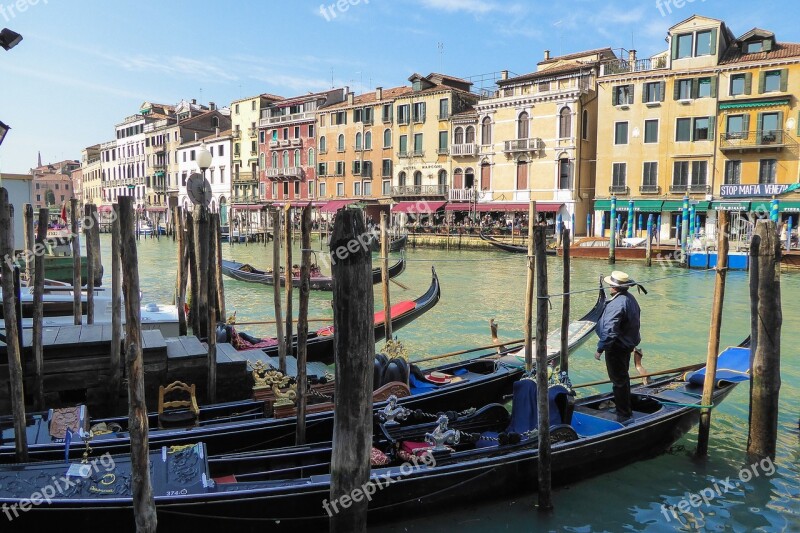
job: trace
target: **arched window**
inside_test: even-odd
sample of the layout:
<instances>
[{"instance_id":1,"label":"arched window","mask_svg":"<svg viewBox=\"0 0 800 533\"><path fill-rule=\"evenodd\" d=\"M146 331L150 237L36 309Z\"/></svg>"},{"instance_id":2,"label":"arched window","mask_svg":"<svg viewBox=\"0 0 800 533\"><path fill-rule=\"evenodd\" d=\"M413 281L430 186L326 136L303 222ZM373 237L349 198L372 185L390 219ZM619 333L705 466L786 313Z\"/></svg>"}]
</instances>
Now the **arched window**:
<instances>
[{"instance_id":1,"label":"arched window","mask_svg":"<svg viewBox=\"0 0 800 533\"><path fill-rule=\"evenodd\" d=\"M404 172L400 172L398 178L400 187L404 187L406 184L406 173Z\"/></svg>"},{"instance_id":2,"label":"arched window","mask_svg":"<svg viewBox=\"0 0 800 533\"><path fill-rule=\"evenodd\" d=\"M475 142L475 128L472 126L468 126L466 129L466 136L465 141L467 144L471 144Z\"/></svg>"},{"instance_id":3,"label":"arched window","mask_svg":"<svg viewBox=\"0 0 800 533\"><path fill-rule=\"evenodd\" d=\"M464 132L462 127L457 127L454 132L454 138L453 140L454 144L463 144L464 138Z\"/></svg>"},{"instance_id":4,"label":"arched window","mask_svg":"<svg viewBox=\"0 0 800 533\"><path fill-rule=\"evenodd\" d=\"M420 171L415 171L414 176L414 185L417 186L421 186L422 184L422 172Z\"/></svg>"},{"instance_id":5,"label":"arched window","mask_svg":"<svg viewBox=\"0 0 800 533\"><path fill-rule=\"evenodd\" d=\"M589 121L588 110L584 109L582 113L582 121L581 128L582 132L581 134L583 140L588 140L588 135Z\"/></svg>"},{"instance_id":6,"label":"arched window","mask_svg":"<svg viewBox=\"0 0 800 533\"><path fill-rule=\"evenodd\" d=\"M571 137L571 111L567 106L561 109L559 116L559 138L567 138Z\"/></svg>"},{"instance_id":7,"label":"arched window","mask_svg":"<svg viewBox=\"0 0 800 533\"><path fill-rule=\"evenodd\" d=\"M517 132L517 139L529 139L529 117L528 113L523 111L518 117Z\"/></svg>"},{"instance_id":8,"label":"arched window","mask_svg":"<svg viewBox=\"0 0 800 533\"><path fill-rule=\"evenodd\" d=\"M460 189L464 188L463 185L463 171L461 168L457 168L454 170L454 174L453 189Z\"/></svg>"},{"instance_id":9,"label":"arched window","mask_svg":"<svg viewBox=\"0 0 800 533\"><path fill-rule=\"evenodd\" d=\"M266 157L264 153L262 152L260 155L259 161L259 165L261 169L265 168L266 161Z\"/></svg>"},{"instance_id":10,"label":"arched window","mask_svg":"<svg viewBox=\"0 0 800 533\"><path fill-rule=\"evenodd\" d=\"M442 193L444 192L447 185L447 171L443 169L439 171L438 176L438 180L439 192Z\"/></svg>"},{"instance_id":11,"label":"arched window","mask_svg":"<svg viewBox=\"0 0 800 533\"><path fill-rule=\"evenodd\" d=\"M319 142L319 147L320 153L326 153L327 151L326 138L325 136L321 136Z\"/></svg>"},{"instance_id":12,"label":"arched window","mask_svg":"<svg viewBox=\"0 0 800 533\"><path fill-rule=\"evenodd\" d=\"M358 132L355 137L355 150L358 151L362 150L362 133Z\"/></svg>"},{"instance_id":13,"label":"arched window","mask_svg":"<svg viewBox=\"0 0 800 533\"><path fill-rule=\"evenodd\" d=\"M372 147L372 136L371 132L366 132L364 136L364 149L369 151Z\"/></svg>"},{"instance_id":14,"label":"arched window","mask_svg":"<svg viewBox=\"0 0 800 533\"><path fill-rule=\"evenodd\" d=\"M345 138L343 134L340 134L338 137L337 150L341 152L345 151Z\"/></svg>"},{"instance_id":15,"label":"arched window","mask_svg":"<svg viewBox=\"0 0 800 533\"><path fill-rule=\"evenodd\" d=\"M211 118L211 127L219 127L219 118L215 116Z\"/></svg>"},{"instance_id":16,"label":"arched window","mask_svg":"<svg viewBox=\"0 0 800 533\"><path fill-rule=\"evenodd\" d=\"M278 156L277 152L272 152L271 157L271 167L273 168L277 168L278 166Z\"/></svg>"},{"instance_id":17,"label":"arched window","mask_svg":"<svg viewBox=\"0 0 800 533\"><path fill-rule=\"evenodd\" d=\"M384 133L383 134L383 147L386 148L390 148L392 144L392 134L390 129L385 129Z\"/></svg>"},{"instance_id":18,"label":"arched window","mask_svg":"<svg viewBox=\"0 0 800 533\"><path fill-rule=\"evenodd\" d=\"M313 148L312 148L308 150L308 166L314 168L315 168L316 163L315 162L315 153Z\"/></svg>"},{"instance_id":19,"label":"arched window","mask_svg":"<svg viewBox=\"0 0 800 533\"><path fill-rule=\"evenodd\" d=\"M488 145L492 144L492 135L491 120L489 117L485 117L482 122L482 145Z\"/></svg>"},{"instance_id":20,"label":"arched window","mask_svg":"<svg viewBox=\"0 0 800 533\"><path fill-rule=\"evenodd\" d=\"M568 157L562 156L559 160L558 164L559 166L559 189L563 189L567 190L572 188L571 180L572 176L572 172L571 163Z\"/></svg>"},{"instance_id":21,"label":"arched window","mask_svg":"<svg viewBox=\"0 0 800 533\"><path fill-rule=\"evenodd\" d=\"M288 151L284 151L283 154L283 168L288 168L289 166L289 153Z\"/></svg>"},{"instance_id":22,"label":"arched window","mask_svg":"<svg viewBox=\"0 0 800 533\"><path fill-rule=\"evenodd\" d=\"M297 148L294 152L294 165L292 166L298 167L302 166L301 165L301 151Z\"/></svg>"}]
</instances>

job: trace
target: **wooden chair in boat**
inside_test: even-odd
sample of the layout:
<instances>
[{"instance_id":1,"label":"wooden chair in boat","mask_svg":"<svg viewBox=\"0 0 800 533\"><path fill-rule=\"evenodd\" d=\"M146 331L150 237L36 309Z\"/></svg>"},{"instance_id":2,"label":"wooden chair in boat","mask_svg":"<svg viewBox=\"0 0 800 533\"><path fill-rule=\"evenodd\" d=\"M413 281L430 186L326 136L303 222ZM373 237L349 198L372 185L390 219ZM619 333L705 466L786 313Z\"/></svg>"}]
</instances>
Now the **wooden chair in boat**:
<instances>
[{"instance_id":1,"label":"wooden chair in boat","mask_svg":"<svg viewBox=\"0 0 800 533\"><path fill-rule=\"evenodd\" d=\"M199 419L199 408L197 403L194 384L188 385L180 381L176 381L167 386L160 386L159 391L158 422L159 428L188 427L193 427L198 425ZM183 393L188 399L165 401L165 396Z\"/></svg>"}]
</instances>

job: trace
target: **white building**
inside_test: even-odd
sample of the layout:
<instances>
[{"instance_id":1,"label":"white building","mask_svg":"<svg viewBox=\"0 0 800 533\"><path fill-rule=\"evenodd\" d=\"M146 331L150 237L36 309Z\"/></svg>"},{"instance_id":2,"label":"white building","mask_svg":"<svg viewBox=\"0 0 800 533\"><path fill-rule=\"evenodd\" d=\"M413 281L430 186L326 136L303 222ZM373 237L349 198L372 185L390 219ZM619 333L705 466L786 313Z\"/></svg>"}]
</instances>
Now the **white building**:
<instances>
[{"instance_id":1,"label":"white building","mask_svg":"<svg viewBox=\"0 0 800 533\"><path fill-rule=\"evenodd\" d=\"M227 224L228 211L231 195L231 158L232 140L231 129L204 138L182 143L177 149L179 182L178 186L178 204L185 209L190 209L192 205L187 193L186 184L190 174L201 172L197 164L197 153L202 144L212 154L212 165L206 170L205 175L211 185L212 197L209 206L212 212L219 212L222 224Z\"/></svg>"}]
</instances>

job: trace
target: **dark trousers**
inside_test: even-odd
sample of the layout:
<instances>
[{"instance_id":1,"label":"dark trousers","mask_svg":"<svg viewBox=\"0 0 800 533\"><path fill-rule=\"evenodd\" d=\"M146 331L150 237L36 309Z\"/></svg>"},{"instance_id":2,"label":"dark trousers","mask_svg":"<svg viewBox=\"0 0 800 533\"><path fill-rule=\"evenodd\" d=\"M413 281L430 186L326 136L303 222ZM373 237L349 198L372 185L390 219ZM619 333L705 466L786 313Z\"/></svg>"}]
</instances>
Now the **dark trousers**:
<instances>
[{"instance_id":1,"label":"dark trousers","mask_svg":"<svg viewBox=\"0 0 800 533\"><path fill-rule=\"evenodd\" d=\"M632 351L618 350L607 350L605 356L606 365L609 378L612 382L612 387L614 399L618 416L629 419L632 415L630 393L630 383L629 372L630 360Z\"/></svg>"}]
</instances>

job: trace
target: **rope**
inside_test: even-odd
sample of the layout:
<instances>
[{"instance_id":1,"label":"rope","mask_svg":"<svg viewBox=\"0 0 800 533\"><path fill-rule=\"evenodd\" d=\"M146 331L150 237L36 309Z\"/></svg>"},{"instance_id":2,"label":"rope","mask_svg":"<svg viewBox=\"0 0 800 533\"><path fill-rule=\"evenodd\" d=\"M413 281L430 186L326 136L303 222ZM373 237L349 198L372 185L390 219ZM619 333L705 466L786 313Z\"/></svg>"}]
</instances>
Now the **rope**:
<instances>
[{"instance_id":1,"label":"rope","mask_svg":"<svg viewBox=\"0 0 800 533\"><path fill-rule=\"evenodd\" d=\"M695 404L691 404L658 400L662 405L668 405L681 407L685 407L703 409L712 409L716 406L714 404L708 405Z\"/></svg>"},{"instance_id":2,"label":"rope","mask_svg":"<svg viewBox=\"0 0 800 533\"><path fill-rule=\"evenodd\" d=\"M710 269L692 270L686 273L678 274L656 278L639 282L637 282L638 285L642 285L665 280L693 275L695 274L718 270L715 268L708 268ZM582 289L561 293L556 293L537 297L540 299L548 299L552 297L562 297L568 295L592 292L597 292L598 288L596 287L589 289Z\"/></svg>"}]
</instances>

